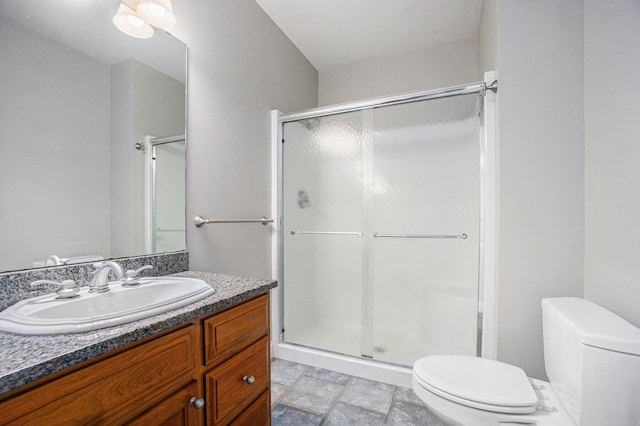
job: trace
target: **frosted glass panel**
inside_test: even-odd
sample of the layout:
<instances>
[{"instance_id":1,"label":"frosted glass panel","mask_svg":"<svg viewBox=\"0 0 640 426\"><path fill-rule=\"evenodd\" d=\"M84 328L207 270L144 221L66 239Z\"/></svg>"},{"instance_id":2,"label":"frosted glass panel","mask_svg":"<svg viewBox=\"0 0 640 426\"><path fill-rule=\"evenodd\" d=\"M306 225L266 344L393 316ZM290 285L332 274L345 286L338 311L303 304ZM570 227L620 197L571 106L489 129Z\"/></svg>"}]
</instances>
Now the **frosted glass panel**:
<instances>
[{"instance_id":1,"label":"frosted glass panel","mask_svg":"<svg viewBox=\"0 0 640 426\"><path fill-rule=\"evenodd\" d=\"M410 366L419 357L441 353L476 355L478 314L478 287L480 247L480 100L477 94L372 109L288 123L283 126L283 243L284 341L292 343ZM428 235L463 235L467 238L407 238Z\"/></svg>"},{"instance_id":2,"label":"frosted glass panel","mask_svg":"<svg viewBox=\"0 0 640 426\"><path fill-rule=\"evenodd\" d=\"M361 295L362 289L361 268L362 237L343 233L361 233L362 161L360 112L289 123L284 126L283 164L284 270L284 335L287 342L321 348L345 354L360 355L361 315Z\"/></svg>"},{"instance_id":3,"label":"frosted glass panel","mask_svg":"<svg viewBox=\"0 0 640 426\"><path fill-rule=\"evenodd\" d=\"M467 239L423 238L373 238L373 322L372 353L374 358L408 366L420 357L436 353L476 354L479 242L479 99L477 94L457 97L376 109L373 116L373 229L375 233L412 236L423 235L467 235Z\"/></svg>"}]
</instances>

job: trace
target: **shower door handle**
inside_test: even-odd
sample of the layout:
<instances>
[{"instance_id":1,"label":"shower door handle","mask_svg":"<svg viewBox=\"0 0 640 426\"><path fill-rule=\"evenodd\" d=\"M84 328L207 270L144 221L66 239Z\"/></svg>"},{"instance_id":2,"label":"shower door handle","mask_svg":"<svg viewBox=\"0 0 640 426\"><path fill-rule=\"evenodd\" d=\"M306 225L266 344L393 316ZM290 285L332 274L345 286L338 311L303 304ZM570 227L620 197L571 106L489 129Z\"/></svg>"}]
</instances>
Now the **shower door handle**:
<instances>
[{"instance_id":1,"label":"shower door handle","mask_svg":"<svg viewBox=\"0 0 640 426\"><path fill-rule=\"evenodd\" d=\"M467 239L467 234L405 234L386 234L374 232L372 237L379 238L404 238L427 239Z\"/></svg>"},{"instance_id":2,"label":"shower door handle","mask_svg":"<svg viewBox=\"0 0 640 426\"><path fill-rule=\"evenodd\" d=\"M289 233L293 236L294 235L344 235L363 236L362 232L354 232L332 231L303 231L293 230Z\"/></svg>"}]
</instances>

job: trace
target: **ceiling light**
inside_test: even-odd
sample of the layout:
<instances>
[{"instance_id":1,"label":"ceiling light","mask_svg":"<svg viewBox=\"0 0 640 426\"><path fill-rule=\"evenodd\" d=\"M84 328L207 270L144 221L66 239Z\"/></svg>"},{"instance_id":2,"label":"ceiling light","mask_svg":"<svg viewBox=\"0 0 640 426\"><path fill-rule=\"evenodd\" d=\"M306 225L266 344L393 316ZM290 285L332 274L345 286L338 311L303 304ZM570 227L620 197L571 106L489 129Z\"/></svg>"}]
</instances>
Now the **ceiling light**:
<instances>
[{"instance_id":1,"label":"ceiling light","mask_svg":"<svg viewBox=\"0 0 640 426\"><path fill-rule=\"evenodd\" d=\"M145 21L154 26L167 30L169 30L175 26L176 20L172 8L171 0L141 0L137 6L137 12Z\"/></svg>"},{"instance_id":2,"label":"ceiling light","mask_svg":"<svg viewBox=\"0 0 640 426\"><path fill-rule=\"evenodd\" d=\"M138 38L149 38L153 36L154 31L152 26L139 16L137 12L126 4L121 3L116 14L113 18L113 22L116 27L127 35Z\"/></svg>"}]
</instances>

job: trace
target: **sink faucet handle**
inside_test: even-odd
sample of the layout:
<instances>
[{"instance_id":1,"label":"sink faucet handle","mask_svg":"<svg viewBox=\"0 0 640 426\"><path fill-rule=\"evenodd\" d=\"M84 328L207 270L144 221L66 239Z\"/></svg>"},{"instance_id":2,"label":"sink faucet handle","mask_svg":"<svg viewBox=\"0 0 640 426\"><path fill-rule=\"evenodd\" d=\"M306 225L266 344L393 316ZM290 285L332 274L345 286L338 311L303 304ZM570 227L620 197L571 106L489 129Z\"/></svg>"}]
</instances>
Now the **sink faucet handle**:
<instances>
[{"instance_id":1,"label":"sink faucet handle","mask_svg":"<svg viewBox=\"0 0 640 426\"><path fill-rule=\"evenodd\" d=\"M38 280L29 284L33 287L44 284L53 284L59 287L54 291L57 295L56 299L69 299L74 298L79 296L80 287L76 285L74 280L69 279L58 282L50 280Z\"/></svg>"},{"instance_id":2,"label":"sink faucet handle","mask_svg":"<svg viewBox=\"0 0 640 426\"><path fill-rule=\"evenodd\" d=\"M153 266L151 265L145 265L136 270L128 270L126 273L128 277L130 272L131 273L135 274L135 276L139 275L142 271L149 269L153 269Z\"/></svg>"},{"instance_id":3,"label":"sink faucet handle","mask_svg":"<svg viewBox=\"0 0 640 426\"><path fill-rule=\"evenodd\" d=\"M136 270L127 270L125 274L126 278L123 281L123 286L127 287L131 287L136 286L140 284L140 273L145 270L149 269L153 269L153 265L146 265Z\"/></svg>"}]
</instances>

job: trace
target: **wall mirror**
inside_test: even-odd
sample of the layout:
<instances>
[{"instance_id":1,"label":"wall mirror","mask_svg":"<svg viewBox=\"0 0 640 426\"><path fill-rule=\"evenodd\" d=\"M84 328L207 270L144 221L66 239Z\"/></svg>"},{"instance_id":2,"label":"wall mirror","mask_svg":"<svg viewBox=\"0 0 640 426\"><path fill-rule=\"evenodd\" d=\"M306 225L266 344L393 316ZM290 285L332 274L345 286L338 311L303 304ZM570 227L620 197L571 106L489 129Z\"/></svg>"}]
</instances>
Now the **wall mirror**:
<instances>
[{"instance_id":1,"label":"wall mirror","mask_svg":"<svg viewBox=\"0 0 640 426\"><path fill-rule=\"evenodd\" d=\"M180 250L185 250L185 170L184 151L186 72L186 45L157 27L152 38L136 39L119 32L111 22L120 0L1 0L0 5L0 190L0 271L29 269L56 261L56 256L69 263Z\"/></svg>"}]
</instances>

